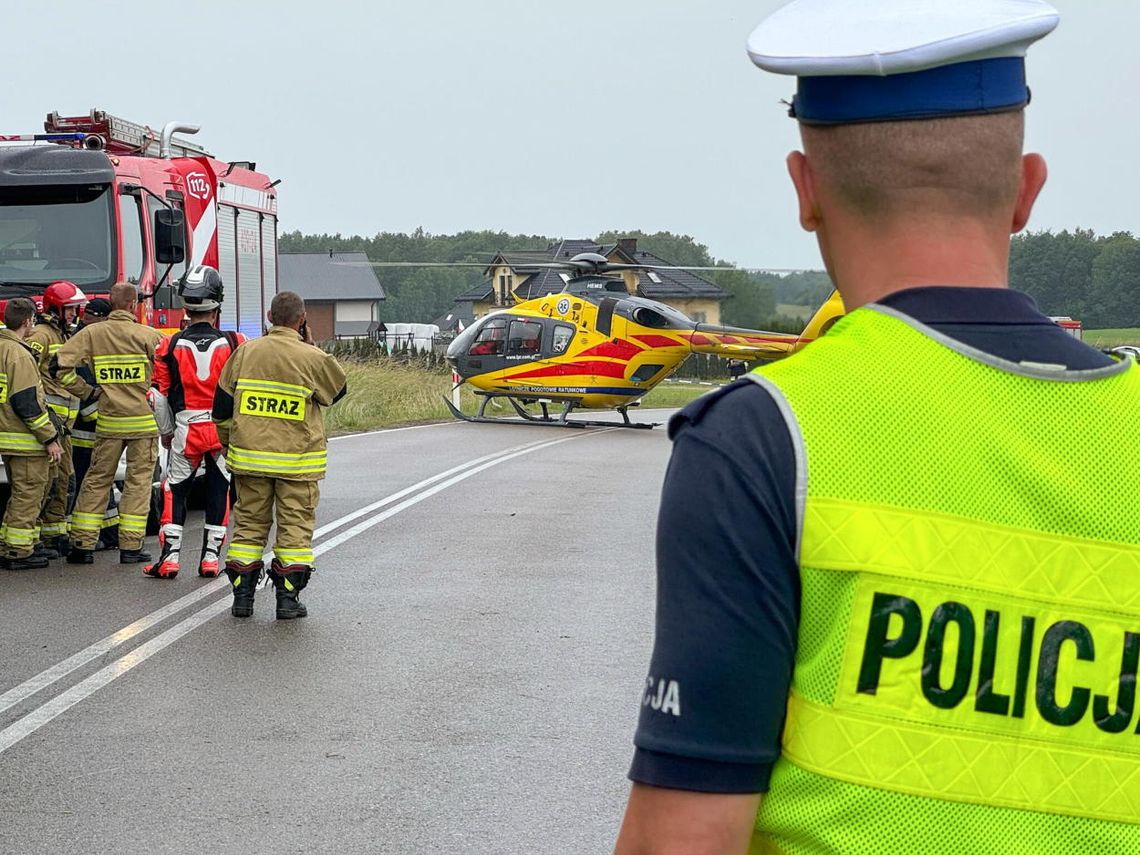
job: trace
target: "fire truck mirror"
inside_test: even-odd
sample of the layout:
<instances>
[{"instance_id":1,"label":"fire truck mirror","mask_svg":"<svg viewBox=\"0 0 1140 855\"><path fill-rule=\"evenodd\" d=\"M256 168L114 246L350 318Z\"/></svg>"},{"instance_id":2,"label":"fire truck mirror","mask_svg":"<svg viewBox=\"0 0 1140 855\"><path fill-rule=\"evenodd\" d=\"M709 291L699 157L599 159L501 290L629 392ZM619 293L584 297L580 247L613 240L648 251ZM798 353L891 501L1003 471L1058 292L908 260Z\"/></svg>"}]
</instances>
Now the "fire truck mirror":
<instances>
[{"instance_id":1,"label":"fire truck mirror","mask_svg":"<svg viewBox=\"0 0 1140 855\"><path fill-rule=\"evenodd\" d=\"M161 264L178 264L183 262L185 258L185 235L184 216L181 210L170 208L162 208L154 212L154 233L155 255L156 261Z\"/></svg>"}]
</instances>

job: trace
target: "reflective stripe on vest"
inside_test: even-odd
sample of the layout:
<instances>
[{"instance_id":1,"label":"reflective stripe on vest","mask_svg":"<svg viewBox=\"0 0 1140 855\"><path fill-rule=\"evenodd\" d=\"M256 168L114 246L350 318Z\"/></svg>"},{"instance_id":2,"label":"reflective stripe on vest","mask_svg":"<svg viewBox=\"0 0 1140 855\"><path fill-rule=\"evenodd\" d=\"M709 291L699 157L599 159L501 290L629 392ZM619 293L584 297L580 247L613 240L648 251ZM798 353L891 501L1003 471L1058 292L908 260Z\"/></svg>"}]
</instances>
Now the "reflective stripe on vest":
<instances>
[{"instance_id":1,"label":"reflective stripe on vest","mask_svg":"<svg viewBox=\"0 0 1140 855\"><path fill-rule=\"evenodd\" d=\"M323 450L303 453L287 453L245 449L231 445L226 460L228 466L231 470L270 474L296 475L301 474L317 474L325 472L327 463L327 451Z\"/></svg>"},{"instance_id":2,"label":"reflective stripe on vest","mask_svg":"<svg viewBox=\"0 0 1140 855\"><path fill-rule=\"evenodd\" d=\"M74 397L58 395L53 393L47 393L45 397L48 405L56 414L66 421L70 422L78 417L79 407L79 402Z\"/></svg>"},{"instance_id":3,"label":"reflective stripe on vest","mask_svg":"<svg viewBox=\"0 0 1140 855\"><path fill-rule=\"evenodd\" d=\"M153 414L138 416L115 416L104 414L100 414L97 424L97 432L102 435L119 434L158 434L157 424Z\"/></svg>"},{"instance_id":4,"label":"reflective stripe on vest","mask_svg":"<svg viewBox=\"0 0 1140 855\"><path fill-rule=\"evenodd\" d=\"M24 432L0 432L0 451L43 451L44 447L34 435Z\"/></svg>"},{"instance_id":5,"label":"reflective stripe on vest","mask_svg":"<svg viewBox=\"0 0 1140 855\"><path fill-rule=\"evenodd\" d=\"M758 818L758 845L807 851L853 848L896 827L938 826L916 851L945 851L957 830L988 828L993 837L970 841L970 852L1066 850L1066 841L1102 841L1096 851L1140 851L1140 709L1135 692L1140 633L1140 437L1122 429L1140 407L1140 368L1124 364L1076 373L1027 368L957 348L937 333L876 306L853 311L802 353L752 376L772 391L797 441L802 595L800 633L781 758Z\"/></svg>"}]
</instances>

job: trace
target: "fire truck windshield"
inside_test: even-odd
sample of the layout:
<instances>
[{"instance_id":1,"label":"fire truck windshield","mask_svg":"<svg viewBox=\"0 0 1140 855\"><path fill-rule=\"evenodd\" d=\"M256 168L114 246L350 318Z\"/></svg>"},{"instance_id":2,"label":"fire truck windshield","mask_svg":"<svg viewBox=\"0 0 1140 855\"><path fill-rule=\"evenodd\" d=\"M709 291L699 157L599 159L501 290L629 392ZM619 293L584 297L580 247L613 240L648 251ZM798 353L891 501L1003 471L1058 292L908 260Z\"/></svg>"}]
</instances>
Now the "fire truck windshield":
<instances>
[{"instance_id":1,"label":"fire truck windshield","mask_svg":"<svg viewBox=\"0 0 1140 855\"><path fill-rule=\"evenodd\" d=\"M0 287L0 296L37 292L51 282L62 279L70 280L85 289L108 288L113 283L116 269L113 230L112 196L109 185L43 186L0 187Z\"/></svg>"}]
</instances>

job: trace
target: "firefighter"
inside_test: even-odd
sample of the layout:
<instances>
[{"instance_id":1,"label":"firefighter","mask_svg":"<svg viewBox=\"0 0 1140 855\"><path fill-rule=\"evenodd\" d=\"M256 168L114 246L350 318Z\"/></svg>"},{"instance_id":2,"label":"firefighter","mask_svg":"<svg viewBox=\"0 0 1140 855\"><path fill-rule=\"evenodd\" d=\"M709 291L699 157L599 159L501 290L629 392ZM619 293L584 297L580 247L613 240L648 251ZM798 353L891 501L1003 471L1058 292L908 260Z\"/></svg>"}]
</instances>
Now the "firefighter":
<instances>
[{"instance_id":1,"label":"firefighter","mask_svg":"<svg viewBox=\"0 0 1140 855\"><path fill-rule=\"evenodd\" d=\"M254 595L263 567L263 552L276 511L276 541L269 575L276 589L276 619L305 617L308 609L297 599L313 571L312 533L319 495L318 484L326 469L327 447L321 408L332 405L346 393L345 373L333 357L314 347L308 334L304 301L294 292L284 291L274 297L267 317L272 327L264 337L246 343L236 351L223 370L213 402L213 416L236 486L233 533L227 552L225 570L233 587L232 615L245 618L252 614Z\"/></svg>"},{"instance_id":2,"label":"firefighter","mask_svg":"<svg viewBox=\"0 0 1140 855\"><path fill-rule=\"evenodd\" d=\"M50 491L52 466L59 463L63 453L59 440L59 432L50 416L34 353L26 342L35 322L35 304L28 298L16 298L8 301L4 311L5 328L0 331L0 379L2 386L0 409L0 452L3 456L10 490L10 495L0 531L3 548L0 565L7 570L39 569L48 566L48 557L32 554L37 537L36 527Z\"/></svg>"},{"instance_id":3,"label":"firefighter","mask_svg":"<svg viewBox=\"0 0 1140 855\"><path fill-rule=\"evenodd\" d=\"M161 578L174 578L179 570L188 495L197 469L204 464L207 496L205 524L197 574L210 578L219 574L219 558L226 531L230 478L211 414L213 398L223 366L244 338L240 333L220 331L216 326L224 293L222 277L214 267L198 265L186 274L178 290L189 322L183 330L159 343L155 364L155 413L163 445L169 450L161 536L162 551L158 562L143 569L146 575Z\"/></svg>"},{"instance_id":4,"label":"firefighter","mask_svg":"<svg viewBox=\"0 0 1140 855\"><path fill-rule=\"evenodd\" d=\"M87 303L87 296L74 283L61 280L48 285L43 294L43 313L26 341L36 355L49 409L54 413L61 427L59 440L63 453L59 462L52 467L51 486L48 502L41 518L41 536L47 548L44 554L50 558L66 554L69 548L68 531L75 487L75 475L70 434L76 422L81 406L95 406L94 388L78 376L66 386L57 379L50 376L50 362L72 332L80 309Z\"/></svg>"},{"instance_id":5,"label":"firefighter","mask_svg":"<svg viewBox=\"0 0 1140 855\"><path fill-rule=\"evenodd\" d=\"M89 469L96 438L96 425L98 414L98 398L86 402L82 405L75 425L71 432L72 453L75 475L75 491L71 498L70 516L86 473ZM114 485L110 489L96 550L118 549L118 499ZM110 301L101 297L91 298L82 311L77 330L106 320L111 311ZM77 375L94 387L94 375L87 366L79 366L76 370Z\"/></svg>"},{"instance_id":6,"label":"firefighter","mask_svg":"<svg viewBox=\"0 0 1140 855\"><path fill-rule=\"evenodd\" d=\"M82 364L92 369L101 392L95 445L90 466L79 492L71 527L72 546L67 558L71 564L90 564L104 518L106 498L114 480L119 460L125 448L127 468L119 515L120 564L149 562L151 556L142 549L157 451L157 426L147 396L152 377L155 352L161 333L136 321L137 289L133 284L121 282L112 287L110 297L112 311L106 321L86 327L74 336L59 350L54 368L64 378Z\"/></svg>"}]
</instances>

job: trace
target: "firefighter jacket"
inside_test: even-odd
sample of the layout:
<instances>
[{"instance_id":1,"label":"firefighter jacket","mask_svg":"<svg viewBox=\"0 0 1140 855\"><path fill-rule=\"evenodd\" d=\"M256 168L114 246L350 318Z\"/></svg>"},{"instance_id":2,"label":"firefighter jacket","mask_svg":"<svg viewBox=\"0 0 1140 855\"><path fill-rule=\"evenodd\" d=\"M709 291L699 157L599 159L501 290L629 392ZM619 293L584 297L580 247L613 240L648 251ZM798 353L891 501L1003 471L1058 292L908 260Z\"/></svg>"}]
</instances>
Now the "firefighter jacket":
<instances>
[{"instance_id":1,"label":"firefighter jacket","mask_svg":"<svg viewBox=\"0 0 1140 855\"><path fill-rule=\"evenodd\" d=\"M154 416L147 395L151 384L156 347L162 336L157 330L137 323L133 315L125 310L113 310L106 321L83 328L66 342L57 353L57 375L61 382L68 383L78 367L86 366L90 368L102 393L99 399L97 435L125 439L155 436L158 432Z\"/></svg>"},{"instance_id":2,"label":"firefighter jacket","mask_svg":"<svg viewBox=\"0 0 1140 855\"><path fill-rule=\"evenodd\" d=\"M33 329L26 342L33 352L37 359L48 406L68 429L74 426L82 402L89 398L95 390L81 378L76 377L65 385L60 377L52 377L50 369L51 359L56 356L67 339L55 324L48 321L40 321Z\"/></svg>"},{"instance_id":3,"label":"firefighter jacket","mask_svg":"<svg viewBox=\"0 0 1140 855\"><path fill-rule=\"evenodd\" d=\"M155 396L155 416L162 436L173 436L172 451L193 456L219 450L221 446L211 415L214 394L223 368L232 353L246 338L240 333L224 332L207 323L198 323L161 341L157 347L154 374Z\"/></svg>"},{"instance_id":4,"label":"firefighter jacket","mask_svg":"<svg viewBox=\"0 0 1140 855\"><path fill-rule=\"evenodd\" d=\"M310 481L322 479L326 470L327 445L321 408L331 405L346 393L345 372L332 356L303 341L295 330L275 325L264 337L248 342L237 349L223 369L213 404L213 415L231 472L290 480Z\"/></svg>"},{"instance_id":5,"label":"firefighter jacket","mask_svg":"<svg viewBox=\"0 0 1140 855\"><path fill-rule=\"evenodd\" d=\"M36 360L33 352L17 334L4 327L0 332L0 452L4 455L31 456L46 455L44 446L57 439L57 430L50 418Z\"/></svg>"}]
</instances>

